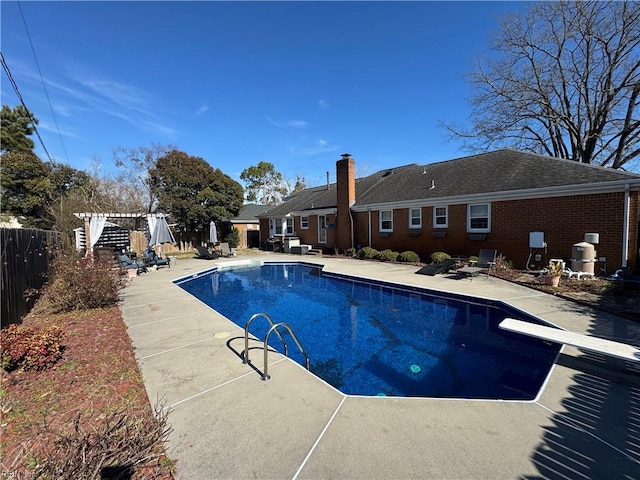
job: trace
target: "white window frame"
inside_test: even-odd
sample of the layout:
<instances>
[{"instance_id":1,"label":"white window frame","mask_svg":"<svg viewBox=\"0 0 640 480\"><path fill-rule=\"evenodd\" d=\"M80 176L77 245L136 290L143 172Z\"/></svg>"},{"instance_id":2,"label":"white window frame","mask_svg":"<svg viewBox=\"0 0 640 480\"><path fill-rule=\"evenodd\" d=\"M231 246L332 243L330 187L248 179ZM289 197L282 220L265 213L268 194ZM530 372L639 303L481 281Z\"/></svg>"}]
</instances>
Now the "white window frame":
<instances>
[{"instance_id":1,"label":"white window frame","mask_svg":"<svg viewBox=\"0 0 640 480\"><path fill-rule=\"evenodd\" d=\"M491 230L491 203L479 203L477 204L467 204L467 233L489 233ZM472 221L476 219L481 219L486 218L487 223L487 227L472 227ZM471 214L474 207L486 207L486 215Z\"/></svg>"},{"instance_id":2,"label":"white window frame","mask_svg":"<svg viewBox=\"0 0 640 480\"><path fill-rule=\"evenodd\" d=\"M423 208L420 207L416 208L409 208L409 228L412 229L417 229L422 228L422 209ZM417 218L413 216L413 213L417 211L418 212L417 221L414 225L413 221Z\"/></svg>"},{"instance_id":3,"label":"white window frame","mask_svg":"<svg viewBox=\"0 0 640 480\"><path fill-rule=\"evenodd\" d=\"M294 227L294 221L293 217L287 217L285 220L285 225L284 232L285 230L285 235L290 236L294 235L295 232Z\"/></svg>"},{"instance_id":4,"label":"white window frame","mask_svg":"<svg viewBox=\"0 0 640 480\"><path fill-rule=\"evenodd\" d=\"M282 218L275 218L274 221L274 236L281 235L283 235L283 222Z\"/></svg>"},{"instance_id":5,"label":"white window frame","mask_svg":"<svg viewBox=\"0 0 640 480\"><path fill-rule=\"evenodd\" d=\"M393 210L380 210L379 213L379 231L382 232L393 232ZM391 223L390 224L390 228L383 228L383 223L387 222ZM389 214L390 218L388 219L384 219L385 214Z\"/></svg>"},{"instance_id":6,"label":"white window frame","mask_svg":"<svg viewBox=\"0 0 640 480\"><path fill-rule=\"evenodd\" d=\"M318 215L318 243L322 244L326 244L327 242L327 226L326 215Z\"/></svg>"},{"instance_id":7,"label":"white window frame","mask_svg":"<svg viewBox=\"0 0 640 480\"><path fill-rule=\"evenodd\" d=\"M448 206L434 206L433 209L433 228L448 228ZM444 223L437 223L438 218L441 218L444 217ZM444 214L438 214L438 209L444 209Z\"/></svg>"},{"instance_id":8,"label":"white window frame","mask_svg":"<svg viewBox=\"0 0 640 480\"><path fill-rule=\"evenodd\" d=\"M309 216L301 216L300 219L300 228L303 229L309 229Z\"/></svg>"}]
</instances>

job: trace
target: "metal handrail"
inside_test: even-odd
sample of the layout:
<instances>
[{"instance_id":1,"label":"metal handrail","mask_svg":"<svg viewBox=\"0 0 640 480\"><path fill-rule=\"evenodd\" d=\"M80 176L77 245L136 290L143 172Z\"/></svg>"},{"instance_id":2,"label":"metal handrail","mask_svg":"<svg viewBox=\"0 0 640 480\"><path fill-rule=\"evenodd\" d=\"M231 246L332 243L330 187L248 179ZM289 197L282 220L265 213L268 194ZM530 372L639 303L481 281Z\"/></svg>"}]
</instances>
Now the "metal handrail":
<instances>
[{"instance_id":1,"label":"metal handrail","mask_svg":"<svg viewBox=\"0 0 640 480\"><path fill-rule=\"evenodd\" d=\"M243 354L243 364L249 363L249 350L248 346L249 328L250 325L254 319L260 317L264 317L269 323L273 328L274 323L268 314L261 312L252 315L245 325L244 329L245 337L245 348ZM275 331L284 345L285 355L286 357L288 354L288 346L286 342L279 332Z\"/></svg>"},{"instance_id":2,"label":"metal handrail","mask_svg":"<svg viewBox=\"0 0 640 480\"><path fill-rule=\"evenodd\" d=\"M265 337L264 344L264 364L262 378L265 381L270 379L270 376L268 374L268 340L270 335L273 330L282 338L279 333L278 330L279 327L283 327L287 329L289 333L294 340L299 349L305 358L305 366L307 370L310 370L310 363L309 358L305 350L300 343L297 337L293 331L290 325L286 323L279 323L272 326L267 333Z\"/></svg>"}]
</instances>

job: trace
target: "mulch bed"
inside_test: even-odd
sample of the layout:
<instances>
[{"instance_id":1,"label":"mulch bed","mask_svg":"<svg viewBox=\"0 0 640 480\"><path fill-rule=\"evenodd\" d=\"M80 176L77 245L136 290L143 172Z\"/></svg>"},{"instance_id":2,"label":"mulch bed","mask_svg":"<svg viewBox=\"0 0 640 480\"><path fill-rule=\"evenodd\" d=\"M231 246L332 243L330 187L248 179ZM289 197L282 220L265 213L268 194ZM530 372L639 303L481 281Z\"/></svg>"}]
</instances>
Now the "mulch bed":
<instances>
[{"instance_id":1,"label":"mulch bed","mask_svg":"<svg viewBox=\"0 0 640 480\"><path fill-rule=\"evenodd\" d=\"M63 357L50 369L39 371L26 371L2 372L0 399L2 406L1 434L2 438L2 475L13 475L17 478L32 478L40 460L54 454L50 450L58 438L78 432L85 437L98 431L101 424L113 419L113 415L120 412L139 427L153 424L154 417L119 307L47 316L29 315L22 323L35 329L55 324L62 327ZM165 457L161 444L153 449L152 459L142 468L138 468L123 478L148 479L172 479L172 462ZM95 478L104 478L104 472L96 472Z\"/></svg>"},{"instance_id":2,"label":"mulch bed","mask_svg":"<svg viewBox=\"0 0 640 480\"><path fill-rule=\"evenodd\" d=\"M544 279L533 272L514 270L501 271L497 271L497 275L506 280L576 302L597 309L609 312L636 321L640 321L640 285L630 283L626 284L612 282L602 278L585 279L579 280L562 277L557 288L546 285Z\"/></svg>"}]
</instances>

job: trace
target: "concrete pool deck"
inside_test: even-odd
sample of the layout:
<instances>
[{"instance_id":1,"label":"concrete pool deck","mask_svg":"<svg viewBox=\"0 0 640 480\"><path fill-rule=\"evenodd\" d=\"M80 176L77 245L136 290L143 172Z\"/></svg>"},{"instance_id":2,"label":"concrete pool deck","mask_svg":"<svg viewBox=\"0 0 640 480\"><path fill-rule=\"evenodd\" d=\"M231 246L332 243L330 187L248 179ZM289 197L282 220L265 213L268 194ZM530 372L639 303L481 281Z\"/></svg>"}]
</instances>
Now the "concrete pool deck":
<instances>
[{"instance_id":1,"label":"concrete pool deck","mask_svg":"<svg viewBox=\"0 0 640 480\"><path fill-rule=\"evenodd\" d=\"M174 266L140 275L124 290L121 308L152 405L161 399L170 410L169 422L173 428L167 447L169 456L177 461L177 479L397 479L608 478L625 479L640 478L640 364L564 347L542 393L535 401L523 402L345 396L285 357L269 354L270 381L261 381L259 374L239 357L244 347L243 330L172 283L174 279L201 271L225 262L241 260L302 261L324 265L325 270L377 280L499 300L573 332L640 345L640 324L495 278L480 276L471 281L444 274L433 277L415 274L419 267L357 260L267 253L220 260L179 259ZM262 368L262 350L250 356L256 368Z\"/></svg>"}]
</instances>

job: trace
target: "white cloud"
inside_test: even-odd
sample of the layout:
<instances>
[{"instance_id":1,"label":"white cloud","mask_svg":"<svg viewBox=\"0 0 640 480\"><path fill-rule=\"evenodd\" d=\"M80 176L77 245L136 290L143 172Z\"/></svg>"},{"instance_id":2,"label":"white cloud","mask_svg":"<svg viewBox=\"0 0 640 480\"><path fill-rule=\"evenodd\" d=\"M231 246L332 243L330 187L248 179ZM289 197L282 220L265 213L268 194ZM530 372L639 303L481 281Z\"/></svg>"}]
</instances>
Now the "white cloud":
<instances>
[{"instance_id":1,"label":"white cloud","mask_svg":"<svg viewBox=\"0 0 640 480\"><path fill-rule=\"evenodd\" d=\"M196 115L197 116L202 114L209 110L210 107L208 105L204 104L197 110Z\"/></svg>"},{"instance_id":2,"label":"white cloud","mask_svg":"<svg viewBox=\"0 0 640 480\"><path fill-rule=\"evenodd\" d=\"M319 107L321 108L328 109L329 107L329 106L328 102L323 99L319 99L318 102Z\"/></svg>"},{"instance_id":3,"label":"white cloud","mask_svg":"<svg viewBox=\"0 0 640 480\"><path fill-rule=\"evenodd\" d=\"M310 124L309 122L302 120L292 120L283 122L272 119L269 115L265 115L265 119L270 123L275 126L279 128L285 128L289 127L296 128L307 128Z\"/></svg>"},{"instance_id":4,"label":"white cloud","mask_svg":"<svg viewBox=\"0 0 640 480\"><path fill-rule=\"evenodd\" d=\"M296 156L302 156L307 157L320 155L337 151L341 147L338 145L333 145L321 138L301 145L290 145L289 148L291 153Z\"/></svg>"},{"instance_id":5,"label":"white cloud","mask_svg":"<svg viewBox=\"0 0 640 480\"><path fill-rule=\"evenodd\" d=\"M296 128L304 128L310 125L308 122L300 120L293 120L287 122L287 125Z\"/></svg>"}]
</instances>

